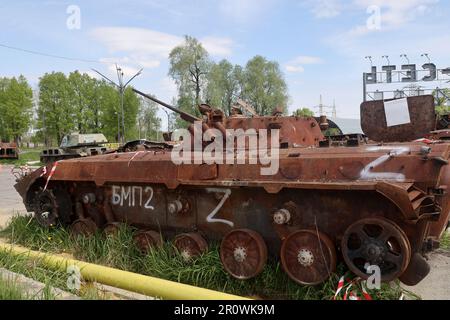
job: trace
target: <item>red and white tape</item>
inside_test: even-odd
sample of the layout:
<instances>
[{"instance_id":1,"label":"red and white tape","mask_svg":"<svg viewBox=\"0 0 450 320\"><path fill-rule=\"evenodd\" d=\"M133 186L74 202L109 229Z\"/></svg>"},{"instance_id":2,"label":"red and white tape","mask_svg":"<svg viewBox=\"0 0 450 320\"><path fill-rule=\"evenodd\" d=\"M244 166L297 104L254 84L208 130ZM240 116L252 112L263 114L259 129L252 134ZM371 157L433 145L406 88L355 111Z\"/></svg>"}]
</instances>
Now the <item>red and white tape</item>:
<instances>
[{"instance_id":1,"label":"red and white tape","mask_svg":"<svg viewBox=\"0 0 450 320\"><path fill-rule=\"evenodd\" d=\"M345 275L339 279L339 280L338 284L333 300L336 300L342 290L345 288L345 292L343 298L343 300L364 300L373 300L369 293L367 291L365 287L364 281L359 277L356 278L352 280L347 279L348 284L346 288L345 281ZM357 295L356 290L350 290L355 287L356 287L357 284L361 284L362 298Z\"/></svg>"},{"instance_id":2,"label":"red and white tape","mask_svg":"<svg viewBox=\"0 0 450 320\"><path fill-rule=\"evenodd\" d=\"M333 300L336 300L336 298L339 294L342 289L343 289L345 282L345 276L342 276L339 280L337 289L336 290L335 294L333 298Z\"/></svg>"},{"instance_id":3,"label":"red and white tape","mask_svg":"<svg viewBox=\"0 0 450 320\"><path fill-rule=\"evenodd\" d=\"M40 176L41 177L45 176L47 173L47 167L45 166L44 165L43 170Z\"/></svg>"},{"instance_id":4,"label":"red and white tape","mask_svg":"<svg viewBox=\"0 0 450 320\"><path fill-rule=\"evenodd\" d=\"M55 162L49 174L44 188L43 190L44 192L47 188L50 180L54 174L56 170L58 163L59 162ZM46 172L46 169L45 170Z\"/></svg>"}]
</instances>

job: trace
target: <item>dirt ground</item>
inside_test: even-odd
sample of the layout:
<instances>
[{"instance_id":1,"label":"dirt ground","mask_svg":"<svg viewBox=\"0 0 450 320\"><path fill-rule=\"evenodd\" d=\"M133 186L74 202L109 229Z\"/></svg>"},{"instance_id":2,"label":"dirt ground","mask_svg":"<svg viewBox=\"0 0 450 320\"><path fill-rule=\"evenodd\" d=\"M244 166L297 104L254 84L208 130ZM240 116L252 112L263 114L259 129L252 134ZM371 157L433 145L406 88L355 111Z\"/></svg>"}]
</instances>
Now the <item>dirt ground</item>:
<instances>
[{"instance_id":1,"label":"dirt ground","mask_svg":"<svg viewBox=\"0 0 450 320\"><path fill-rule=\"evenodd\" d=\"M420 283L415 287L403 286L408 290L420 296L422 299L429 300L441 299L450 300L450 251L438 250L429 256L429 263L431 267L431 273ZM4 226L13 214L26 214L25 208L20 197L15 190L13 186L15 182L10 170L11 166L0 166L0 226Z\"/></svg>"}]
</instances>

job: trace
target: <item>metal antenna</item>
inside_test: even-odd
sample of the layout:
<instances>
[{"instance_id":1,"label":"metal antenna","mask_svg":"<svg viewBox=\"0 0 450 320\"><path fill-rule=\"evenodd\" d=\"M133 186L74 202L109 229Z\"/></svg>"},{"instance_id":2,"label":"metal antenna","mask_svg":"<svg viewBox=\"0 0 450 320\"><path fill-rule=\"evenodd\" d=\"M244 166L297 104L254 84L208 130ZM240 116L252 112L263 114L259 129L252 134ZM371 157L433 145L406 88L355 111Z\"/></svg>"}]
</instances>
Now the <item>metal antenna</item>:
<instances>
[{"instance_id":1,"label":"metal antenna","mask_svg":"<svg viewBox=\"0 0 450 320\"><path fill-rule=\"evenodd\" d=\"M399 56L405 58L408 64L410 64L410 61L407 55L406 54L402 54Z\"/></svg>"},{"instance_id":2,"label":"metal antenna","mask_svg":"<svg viewBox=\"0 0 450 320\"><path fill-rule=\"evenodd\" d=\"M124 74L121 68L115 63L119 85L95 69L91 69L112 84L119 89L120 97L120 109L117 114L118 114L118 139L121 140L121 143L124 144L125 134L124 107L124 93L126 88L130 83L133 80L143 72L143 67L132 77L124 84L123 78ZM120 134L120 113L121 111L122 129L122 134Z\"/></svg>"},{"instance_id":3,"label":"metal antenna","mask_svg":"<svg viewBox=\"0 0 450 320\"><path fill-rule=\"evenodd\" d=\"M371 65L372 68L373 66L372 56L366 56L365 59L368 59L370 61Z\"/></svg>"},{"instance_id":4,"label":"metal antenna","mask_svg":"<svg viewBox=\"0 0 450 320\"><path fill-rule=\"evenodd\" d=\"M424 53L420 56L422 57L426 57L427 58L429 63L431 63L431 60L428 54L429 53Z\"/></svg>"},{"instance_id":5,"label":"metal antenna","mask_svg":"<svg viewBox=\"0 0 450 320\"><path fill-rule=\"evenodd\" d=\"M387 61L389 66L390 66L390 62L389 57L388 55L383 55L382 58L385 58Z\"/></svg>"}]
</instances>

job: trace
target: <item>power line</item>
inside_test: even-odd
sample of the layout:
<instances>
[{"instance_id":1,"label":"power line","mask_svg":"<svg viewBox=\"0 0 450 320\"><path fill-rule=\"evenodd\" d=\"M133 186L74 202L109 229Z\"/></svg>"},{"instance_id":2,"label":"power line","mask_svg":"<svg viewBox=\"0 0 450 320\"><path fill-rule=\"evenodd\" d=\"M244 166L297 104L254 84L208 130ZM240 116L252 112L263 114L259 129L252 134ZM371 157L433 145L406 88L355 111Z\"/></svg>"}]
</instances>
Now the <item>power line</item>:
<instances>
[{"instance_id":1,"label":"power line","mask_svg":"<svg viewBox=\"0 0 450 320\"><path fill-rule=\"evenodd\" d=\"M102 61L86 59L69 57L51 54L41 52L12 46L7 45L3 44L0 43L0 47L23 52L31 54L43 56L48 57L65 60L71 61L75 61L87 63L88 63L109 64L111 63L102 62Z\"/></svg>"}]
</instances>

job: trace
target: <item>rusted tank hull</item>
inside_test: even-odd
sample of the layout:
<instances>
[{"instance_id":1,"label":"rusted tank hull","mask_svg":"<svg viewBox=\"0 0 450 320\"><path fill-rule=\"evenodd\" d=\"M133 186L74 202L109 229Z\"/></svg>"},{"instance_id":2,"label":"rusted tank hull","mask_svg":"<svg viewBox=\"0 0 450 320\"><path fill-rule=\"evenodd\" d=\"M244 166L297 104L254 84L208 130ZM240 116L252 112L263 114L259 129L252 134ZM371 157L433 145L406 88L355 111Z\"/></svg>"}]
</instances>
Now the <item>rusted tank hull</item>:
<instances>
[{"instance_id":1,"label":"rusted tank hull","mask_svg":"<svg viewBox=\"0 0 450 320\"><path fill-rule=\"evenodd\" d=\"M175 241L185 258L203 252L211 240L221 241L221 256L225 269L236 278L246 279L261 272L268 255L281 260L284 268L291 278L302 284L319 284L334 270L337 261L344 260L352 271L364 277L362 260L382 261L384 281L400 277L407 284L418 283L425 275L426 263L419 256L430 247L429 240L438 240L449 219L449 196L446 188L450 184L449 144L400 143L396 144L322 148L296 148L280 149L278 174L270 176L261 175L259 164L232 164L173 164L169 150L118 153L87 158L67 160L37 171L19 181L16 187L29 210L37 212L50 211L77 230L85 232L105 227L109 229L119 222L127 223L145 231L138 235L140 244L159 243L153 231ZM37 208L35 194L46 188L42 199L49 199L47 208ZM354 237L370 240L368 245L360 250L351 245ZM393 256L381 251L380 240L397 250Z\"/></svg>"},{"instance_id":2,"label":"rusted tank hull","mask_svg":"<svg viewBox=\"0 0 450 320\"><path fill-rule=\"evenodd\" d=\"M0 143L0 159L18 159L19 155L19 151L16 144L14 143Z\"/></svg>"}]
</instances>

